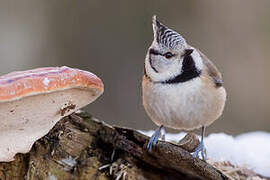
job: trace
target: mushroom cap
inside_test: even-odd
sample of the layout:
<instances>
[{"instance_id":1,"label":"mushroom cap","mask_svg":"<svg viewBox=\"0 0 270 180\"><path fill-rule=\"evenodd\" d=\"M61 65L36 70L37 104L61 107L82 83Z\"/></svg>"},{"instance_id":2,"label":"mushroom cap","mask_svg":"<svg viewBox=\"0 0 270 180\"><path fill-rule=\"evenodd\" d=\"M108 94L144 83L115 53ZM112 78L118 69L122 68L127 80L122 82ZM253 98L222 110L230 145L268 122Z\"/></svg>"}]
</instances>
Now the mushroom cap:
<instances>
[{"instance_id":1,"label":"mushroom cap","mask_svg":"<svg viewBox=\"0 0 270 180\"><path fill-rule=\"evenodd\" d=\"M39 94L52 92L67 89L75 88L98 89L103 92L104 87L102 82L97 76L92 73L85 71L77 69L70 68L65 66L61 67L53 67L39 68L31 70L14 72L1 76L0 77L0 102L11 101L25 97L34 95Z\"/></svg>"},{"instance_id":2,"label":"mushroom cap","mask_svg":"<svg viewBox=\"0 0 270 180\"><path fill-rule=\"evenodd\" d=\"M71 68L63 66L65 67L56 67L40 68L26 71L14 72L1 76L0 77L0 161L11 161L16 153L25 153L29 152L34 142L48 133L51 128L62 118L91 103L103 93L104 87L102 81L95 75L89 72Z\"/></svg>"}]
</instances>

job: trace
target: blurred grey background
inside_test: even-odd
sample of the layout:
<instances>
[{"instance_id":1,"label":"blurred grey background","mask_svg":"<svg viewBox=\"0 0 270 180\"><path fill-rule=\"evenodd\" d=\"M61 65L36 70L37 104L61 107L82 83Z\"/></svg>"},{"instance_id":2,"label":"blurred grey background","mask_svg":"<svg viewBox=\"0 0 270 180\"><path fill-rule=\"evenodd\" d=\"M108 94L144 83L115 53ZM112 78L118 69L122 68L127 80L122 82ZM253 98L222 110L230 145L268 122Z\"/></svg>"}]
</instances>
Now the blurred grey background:
<instances>
[{"instance_id":1,"label":"blurred grey background","mask_svg":"<svg viewBox=\"0 0 270 180\"><path fill-rule=\"evenodd\" d=\"M117 1L86 0L82 1L60 0L55 1L39 0L23 0L19 1L13 0L6 1L0 0L0 75L13 71L24 70L44 66L60 66L65 65L91 71L98 75L105 82L105 93L97 101L86 108L91 114L108 123L145 130L157 128L144 111L141 99L141 78L143 70L143 65L146 52L153 39L151 21L152 15L156 14L162 22L182 34L190 44L201 49L209 58L213 60L223 74L226 88L228 93L228 99L223 116L207 129L207 133L216 132L223 132L237 134L248 131L263 130L270 131L270 83L269 79L270 57L270 0L234 0L218 1L208 0L200 1L194 0L176 1L146 1L142 0L132 1L123 0Z\"/></svg>"}]
</instances>

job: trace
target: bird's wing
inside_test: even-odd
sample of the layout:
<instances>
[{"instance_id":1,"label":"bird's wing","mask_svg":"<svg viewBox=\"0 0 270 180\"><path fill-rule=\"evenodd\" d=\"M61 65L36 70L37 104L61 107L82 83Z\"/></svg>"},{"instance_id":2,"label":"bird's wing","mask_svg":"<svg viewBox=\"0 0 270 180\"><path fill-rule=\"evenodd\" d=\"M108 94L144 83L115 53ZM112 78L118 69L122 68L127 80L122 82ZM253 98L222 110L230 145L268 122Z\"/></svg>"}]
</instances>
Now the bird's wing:
<instances>
[{"instance_id":1,"label":"bird's wing","mask_svg":"<svg viewBox=\"0 0 270 180\"><path fill-rule=\"evenodd\" d=\"M210 77L212 77L216 86L219 87L223 85L222 75L221 74L218 70L217 68L210 59L208 59L206 55L204 55L201 51L197 49L197 50L199 53L203 61L203 62L207 69L207 71Z\"/></svg>"}]
</instances>

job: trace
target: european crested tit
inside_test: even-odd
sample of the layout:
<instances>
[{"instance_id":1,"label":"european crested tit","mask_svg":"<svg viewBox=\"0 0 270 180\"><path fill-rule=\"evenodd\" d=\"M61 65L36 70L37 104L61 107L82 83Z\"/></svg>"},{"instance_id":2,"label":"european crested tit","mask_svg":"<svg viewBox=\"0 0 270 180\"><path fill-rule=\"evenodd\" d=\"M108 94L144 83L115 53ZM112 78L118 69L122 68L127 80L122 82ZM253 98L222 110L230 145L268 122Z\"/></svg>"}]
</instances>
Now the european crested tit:
<instances>
[{"instance_id":1,"label":"european crested tit","mask_svg":"<svg viewBox=\"0 0 270 180\"><path fill-rule=\"evenodd\" d=\"M164 126L181 130L190 130L202 128L202 137L201 142L193 154L196 158L200 153L205 161L205 149L203 139L205 131L205 127L212 123L221 116L225 105L226 97L226 92L223 86L222 78L221 74L213 63L199 50L187 44L186 40L178 33L159 22L154 15L152 24L153 26L154 39L147 53L145 60L145 68L142 82L143 102L144 107L148 115L154 123L160 126L152 136L147 146L148 150L151 152L153 147L157 142L161 134L161 130Z\"/></svg>"}]
</instances>

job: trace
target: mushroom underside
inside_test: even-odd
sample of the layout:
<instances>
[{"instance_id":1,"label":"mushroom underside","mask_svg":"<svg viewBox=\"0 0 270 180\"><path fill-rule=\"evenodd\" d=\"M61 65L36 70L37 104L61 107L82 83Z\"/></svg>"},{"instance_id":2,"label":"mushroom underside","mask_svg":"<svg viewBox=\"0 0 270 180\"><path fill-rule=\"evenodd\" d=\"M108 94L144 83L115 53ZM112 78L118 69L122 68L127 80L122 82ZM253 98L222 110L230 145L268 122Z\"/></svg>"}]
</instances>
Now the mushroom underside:
<instances>
[{"instance_id":1,"label":"mushroom underside","mask_svg":"<svg viewBox=\"0 0 270 180\"><path fill-rule=\"evenodd\" d=\"M15 154L20 153L28 153L35 141L47 134L52 127L62 118L93 102L102 92L97 88L86 89L76 88L64 90L30 96L17 100L9 102L4 102L0 103L0 121L2 121L0 125L0 162L12 161Z\"/></svg>"}]
</instances>

